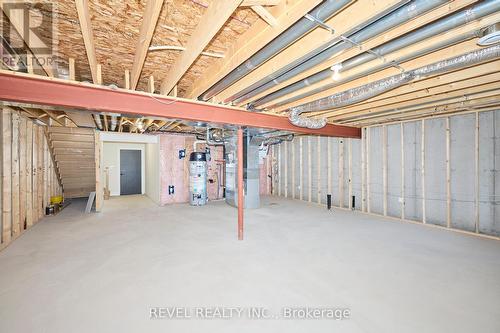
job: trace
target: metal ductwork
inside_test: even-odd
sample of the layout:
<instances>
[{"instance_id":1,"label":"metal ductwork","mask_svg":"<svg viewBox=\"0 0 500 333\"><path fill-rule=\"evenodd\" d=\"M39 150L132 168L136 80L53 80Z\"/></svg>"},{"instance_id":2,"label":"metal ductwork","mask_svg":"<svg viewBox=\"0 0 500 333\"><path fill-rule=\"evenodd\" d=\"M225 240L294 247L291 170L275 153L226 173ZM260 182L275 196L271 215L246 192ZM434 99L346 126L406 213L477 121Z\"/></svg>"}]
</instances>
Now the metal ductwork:
<instances>
[{"instance_id":1,"label":"metal ductwork","mask_svg":"<svg viewBox=\"0 0 500 333\"><path fill-rule=\"evenodd\" d=\"M305 17L298 21L242 64L240 65L204 93L201 97L202 100L207 100L220 92L249 73L269 59L302 37L318 25L317 23ZM324 21L351 2L351 0L328 0L318 6L308 14L310 18L320 21Z\"/></svg>"},{"instance_id":2,"label":"metal ductwork","mask_svg":"<svg viewBox=\"0 0 500 333\"><path fill-rule=\"evenodd\" d=\"M343 62L340 67L339 73L353 68L421 41L487 15L494 13L500 10L500 0L488 0L480 3L470 8L451 15L380 46ZM326 69L272 93L260 99L253 103L253 107L257 107L278 98L294 92L312 84L325 80L331 77L332 73L330 69ZM244 98L248 98L268 89L277 84L283 82L312 67L322 62L334 54L352 46L349 42L345 42L325 51L329 57L322 56L305 63L275 80L253 91ZM426 1L414 1L363 30L368 30L377 29L377 35L380 30L384 31L400 23L394 24L393 19L388 19L397 12L404 9L417 11L420 6L426 6L425 11L431 9ZM362 42L364 39L360 40L353 37L348 38L356 43ZM296 97L282 102L287 103L297 100ZM386 22L380 27L380 22ZM424 10L418 10L419 14ZM397 18L402 15L396 15Z\"/></svg>"},{"instance_id":3,"label":"metal ductwork","mask_svg":"<svg viewBox=\"0 0 500 333\"><path fill-rule=\"evenodd\" d=\"M302 60L302 62L291 66L286 66L266 77L242 91L226 100L225 102L233 101L236 103L240 103L285 81L327 60L337 53L350 48L354 45L361 43L426 12L448 2L445 0L415 0L404 5L373 22L366 22L364 27L358 27L353 31L344 34L349 40L344 40L339 37L333 41L324 45L310 53L307 59ZM255 105L260 105L266 102L259 100ZM309 81L304 80L305 84L310 84Z\"/></svg>"},{"instance_id":4,"label":"metal ductwork","mask_svg":"<svg viewBox=\"0 0 500 333\"><path fill-rule=\"evenodd\" d=\"M381 94L411 81L415 78L419 78L438 74L459 68L470 66L478 63L491 60L500 57L500 45L496 45L491 47L475 51L456 57L437 62L411 71L396 75L380 80L324 98L291 109L289 116L290 121L296 126L305 127L312 122L314 126L319 126L324 123L326 123L326 119L316 119L305 117L300 117L302 113L307 112L327 110L357 103ZM319 127L309 127L313 129Z\"/></svg>"},{"instance_id":5,"label":"metal ductwork","mask_svg":"<svg viewBox=\"0 0 500 333\"><path fill-rule=\"evenodd\" d=\"M93 117L95 121L96 125L99 130L102 130L103 128L102 122L101 119L100 114L93 114Z\"/></svg>"},{"instance_id":6,"label":"metal ductwork","mask_svg":"<svg viewBox=\"0 0 500 333\"><path fill-rule=\"evenodd\" d=\"M392 66L390 63L383 63L379 65L356 74L355 75L345 76L329 84L314 89L273 105L273 107L278 107L316 94L333 88L342 84L377 72ZM437 44L421 50L406 55L395 60L396 63L403 63L408 61L425 55L469 39L477 37L477 31L466 34L455 36L450 39L445 40Z\"/></svg>"}]
</instances>

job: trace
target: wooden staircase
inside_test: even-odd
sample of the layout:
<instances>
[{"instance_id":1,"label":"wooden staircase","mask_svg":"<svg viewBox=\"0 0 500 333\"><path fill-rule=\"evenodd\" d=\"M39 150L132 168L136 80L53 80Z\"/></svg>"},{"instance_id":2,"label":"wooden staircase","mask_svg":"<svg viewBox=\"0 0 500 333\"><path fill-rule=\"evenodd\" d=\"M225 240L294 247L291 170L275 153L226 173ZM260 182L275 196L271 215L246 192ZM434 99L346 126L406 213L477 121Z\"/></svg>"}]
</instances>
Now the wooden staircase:
<instances>
[{"instance_id":1,"label":"wooden staircase","mask_svg":"<svg viewBox=\"0 0 500 333\"><path fill-rule=\"evenodd\" d=\"M95 158L96 144L96 135L94 129L64 127L49 127L47 133L48 139L62 183L64 198L72 198L87 197L92 192L96 190L96 162Z\"/></svg>"}]
</instances>

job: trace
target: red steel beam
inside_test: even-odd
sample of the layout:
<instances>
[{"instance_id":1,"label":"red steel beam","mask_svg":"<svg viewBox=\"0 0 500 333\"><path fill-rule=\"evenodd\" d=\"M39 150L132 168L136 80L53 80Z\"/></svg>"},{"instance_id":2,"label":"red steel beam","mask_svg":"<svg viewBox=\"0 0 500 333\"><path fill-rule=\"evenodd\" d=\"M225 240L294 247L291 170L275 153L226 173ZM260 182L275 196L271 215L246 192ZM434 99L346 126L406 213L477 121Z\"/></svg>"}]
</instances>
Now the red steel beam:
<instances>
[{"instance_id":1,"label":"red steel beam","mask_svg":"<svg viewBox=\"0 0 500 333\"><path fill-rule=\"evenodd\" d=\"M35 104L66 108L105 112L111 112L194 121L279 130L316 135L358 138L362 137L360 128L329 124L321 129L310 129L293 126L286 117L267 114L251 112L238 108L161 95L155 95L123 89L113 89L101 86L8 71L0 70L0 100L22 103Z\"/></svg>"},{"instance_id":2,"label":"red steel beam","mask_svg":"<svg viewBox=\"0 0 500 333\"><path fill-rule=\"evenodd\" d=\"M237 175L238 187L237 191L238 199L238 240L243 240L243 227L244 193L243 168L243 129L240 127L237 132Z\"/></svg>"}]
</instances>

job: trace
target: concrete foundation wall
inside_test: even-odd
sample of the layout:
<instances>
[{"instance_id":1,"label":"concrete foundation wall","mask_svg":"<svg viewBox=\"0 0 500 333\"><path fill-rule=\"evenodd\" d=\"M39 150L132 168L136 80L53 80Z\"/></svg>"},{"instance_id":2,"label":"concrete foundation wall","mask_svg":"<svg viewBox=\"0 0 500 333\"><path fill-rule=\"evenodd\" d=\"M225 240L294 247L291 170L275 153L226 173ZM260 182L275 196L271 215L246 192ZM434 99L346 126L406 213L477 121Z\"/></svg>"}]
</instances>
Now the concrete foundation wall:
<instances>
[{"instance_id":1,"label":"concrete foundation wall","mask_svg":"<svg viewBox=\"0 0 500 333\"><path fill-rule=\"evenodd\" d=\"M462 230L500 236L500 140L498 134L500 127L500 111L480 112L363 128L363 140L305 136L297 137L290 142L275 147L281 152L275 158L278 186L282 188L281 195L285 197L285 183L288 196L325 205L327 193L332 195L332 206L358 209L366 212L422 222ZM291 187L295 185L295 196L293 196ZM353 196L355 202L352 208Z\"/></svg>"}]
</instances>

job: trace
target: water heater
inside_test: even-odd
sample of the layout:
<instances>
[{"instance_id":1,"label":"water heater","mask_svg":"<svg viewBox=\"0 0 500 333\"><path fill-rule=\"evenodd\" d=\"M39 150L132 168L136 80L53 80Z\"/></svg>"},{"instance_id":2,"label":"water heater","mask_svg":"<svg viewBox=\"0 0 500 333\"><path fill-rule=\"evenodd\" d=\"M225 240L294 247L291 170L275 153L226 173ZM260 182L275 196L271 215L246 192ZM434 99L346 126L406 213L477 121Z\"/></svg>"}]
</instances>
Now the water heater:
<instances>
[{"instance_id":1,"label":"water heater","mask_svg":"<svg viewBox=\"0 0 500 333\"><path fill-rule=\"evenodd\" d=\"M189 169L190 173L189 182L189 186L190 204L194 206L198 206L205 205L207 201L207 160L206 153L202 152L194 152L190 154L189 163Z\"/></svg>"}]
</instances>

